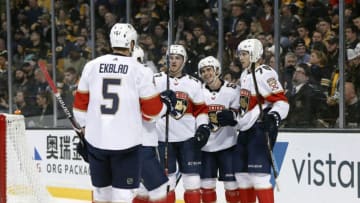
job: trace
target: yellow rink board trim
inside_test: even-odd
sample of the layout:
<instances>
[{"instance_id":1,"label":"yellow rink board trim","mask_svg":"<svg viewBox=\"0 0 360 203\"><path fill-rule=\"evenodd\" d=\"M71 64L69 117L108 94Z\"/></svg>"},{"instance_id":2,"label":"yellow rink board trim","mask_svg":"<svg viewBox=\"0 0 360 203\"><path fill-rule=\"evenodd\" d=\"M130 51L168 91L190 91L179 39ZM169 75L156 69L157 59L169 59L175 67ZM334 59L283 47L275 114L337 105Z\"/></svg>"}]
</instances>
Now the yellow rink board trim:
<instances>
[{"instance_id":1,"label":"yellow rink board trim","mask_svg":"<svg viewBox=\"0 0 360 203\"><path fill-rule=\"evenodd\" d=\"M92 201L92 192L91 190L83 189L71 188L59 187L47 186L47 189L49 192L53 197L69 199L75 199L79 200ZM176 203L184 203L184 201L182 200L176 200Z\"/></svg>"},{"instance_id":2,"label":"yellow rink board trim","mask_svg":"<svg viewBox=\"0 0 360 203\"><path fill-rule=\"evenodd\" d=\"M92 192L91 190L83 189L72 188L58 187L48 186L47 188L51 195L58 198L66 198L71 199L84 200L91 201L92 199Z\"/></svg>"}]
</instances>

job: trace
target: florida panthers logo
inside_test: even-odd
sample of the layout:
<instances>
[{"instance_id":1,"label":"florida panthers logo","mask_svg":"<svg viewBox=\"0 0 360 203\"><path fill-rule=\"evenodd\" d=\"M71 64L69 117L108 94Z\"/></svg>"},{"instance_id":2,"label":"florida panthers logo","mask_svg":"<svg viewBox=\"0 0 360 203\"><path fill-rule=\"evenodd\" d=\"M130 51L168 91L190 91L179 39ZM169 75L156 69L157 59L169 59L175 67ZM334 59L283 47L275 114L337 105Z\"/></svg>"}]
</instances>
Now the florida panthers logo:
<instances>
[{"instance_id":1,"label":"florida panthers logo","mask_svg":"<svg viewBox=\"0 0 360 203\"><path fill-rule=\"evenodd\" d=\"M241 89L240 92L240 116L242 116L248 111L249 105L251 94L251 92L250 91L245 89Z\"/></svg>"},{"instance_id":2,"label":"florida panthers logo","mask_svg":"<svg viewBox=\"0 0 360 203\"><path fill-rule=\"evenodd\" d=\"M188 107L188 99L189 97L187 93L183 92L176 92L177 104L176 102L175 110L177 113L177 115L172 117L177 120L183 117L184 113L185 114Z\"/></svg>"},{"instance_id":3,"label":"florida panthers logo","mask_svg":"<svg viewBox=\"0 0 360 203\"><path fill-rule=\"evenodd\" d=\"M208 105L208 114L211 125L212 123L213 128L211 130L212 132L216 132L221 126L219 124L217 116L217 112L222 110L226 108L222 105L218 105L214 104L215 105Z\"/></svg>"}]
</instances>

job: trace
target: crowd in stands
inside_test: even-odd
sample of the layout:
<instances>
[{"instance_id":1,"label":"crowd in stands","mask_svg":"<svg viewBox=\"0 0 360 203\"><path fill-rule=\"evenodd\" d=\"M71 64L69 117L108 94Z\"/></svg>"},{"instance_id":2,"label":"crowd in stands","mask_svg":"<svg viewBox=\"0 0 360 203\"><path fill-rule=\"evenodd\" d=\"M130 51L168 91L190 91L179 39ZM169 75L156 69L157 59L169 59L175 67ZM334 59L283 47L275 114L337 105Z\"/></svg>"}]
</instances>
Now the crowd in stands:
<instances>
[{"instance_id":1,"label":"crowd in stands","mask_svg":"<svg viewBox=\"0 0 360 203\"><path fill-rule=\"evenodd\" d=\"M243 40L249 38L257 38L263 43L265 52L262 62L277 70L291 107L288 119L284 122L283 127L339 127L339 69L338 65L339 55L339 0L282 0L280 6L280 66L275 68L274 13L274 0L223 0L224 48L222 59L223 79L236 83L243 69L236 54L236 46ZM45 117L54 114L52 97L47 83L37 65L38 60L48 61L48 68L50 72L56 67L56 84L70 107L77 80L80 77L84 64L92 58L92 53L96 57L111 52L108 36L110 28L117 22L126 22L126 0L95 0L95 40L90 37L90 0L69 1L55 0L55 17L56 35L55 46L56 64L51 64L52 50L50 0L17 0L12 3L11 13L12 23L7 25L5 10L1 11L0 44L0 112L8 112L10 104L15 109L20 109L25 117L34 118L27 123L27 127L51 127L51 119ZM198 62L203 58L211 55L216 57L218 53L218 35L217 0L183 0L175 1L175 23L173 35L175 43L184 45L188 55L188 60L184 70L197 78ZM138 43L144 49L146 62L155 72L167 70L165 57L167 48L169 11L167 0L133 0L131 20L139 35ZM360 128L360 118L359 114L360 106L358 99L360 92L360 0L345 0L345 60L345 115L346 127ZM11 72L8 72L7 31L10 27L12 32ZM12 74L12 80L13 96L8 93L8 74ZM58 119L66 117L59 109ZM8 103L9 97L14 97L13 104ZM91 50L91 42L95 42L95 50Z\"/></svg>"}]
</instances>

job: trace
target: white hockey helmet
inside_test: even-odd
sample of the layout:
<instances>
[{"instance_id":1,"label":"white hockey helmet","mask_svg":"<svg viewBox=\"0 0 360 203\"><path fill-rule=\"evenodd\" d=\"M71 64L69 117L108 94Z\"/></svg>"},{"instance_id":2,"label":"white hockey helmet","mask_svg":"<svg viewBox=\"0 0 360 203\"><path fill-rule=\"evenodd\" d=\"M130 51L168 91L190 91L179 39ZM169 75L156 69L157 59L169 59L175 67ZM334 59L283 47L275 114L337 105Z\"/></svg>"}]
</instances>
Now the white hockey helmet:
<instances>
[{"instance_id":1,"label":"white hockey helmet","mask_svg":"<svg viewBox=\"0 0 360 203\"><path fill-rule=\"evenodd\" d=\"M144 53L143 49L139 46L135 46L133 51L132 53L132 57L136 59L141 63L144 63Z\"/></svg>"},{"instance_id":2,"label":"white hockey helmet","mask_svg":"<svg viewBox=\"0 0 360 203\"><path fill-rule=\"evenodd\" d=\"M212 66L214 68L214 72L215 70L217 76L219 76L221 73L221 67L220 63L216 58L212 56L207 56L209 57L206 57L200 60L200 62L198 64L198 75L201 76L201 74L200 70L205 67L210 66Z\"/></svg>"},{"instance_id":3,"label":"white hockey helmet","mask_svg":"<svg viewBox=\"0 0 360 203\"><path fill-rule=\"evenodd\" d=\"M111 29L110 34L110 41L111 47L117 47L126 48L130 48L131 46L131 41L134 41L134 44L137 44L137 33L133 26L131 24L123 23L115 23Z\"/></svg>"},{"instance_id":4,"label":"white hockey helmet","mask_svg":"<svg viewBox=\"0 0 360 203\"><path fill-rule=\"evenodd\" d=\"M182 65L182 69L183 68L187 60L187 54L185 49L184 46L180 45L170 45L169 55L170 55L174 54L183 56L184 60Z\"/></svg>"},{"instance_id":5,"label":"white hockey helmet","mask_svg":"<svg viewBox=\"0 0 360 203\"><path fill-rule=\"evenodd\" d=\"M249 53L250 57L250 61L251 63L255 63L262 57L263 53L263 46L261 42L257 39L247 39L240 42L240 43L237 48L237 53L240 53L240 51L246 51Z\"/></svg>"}]
</instances>

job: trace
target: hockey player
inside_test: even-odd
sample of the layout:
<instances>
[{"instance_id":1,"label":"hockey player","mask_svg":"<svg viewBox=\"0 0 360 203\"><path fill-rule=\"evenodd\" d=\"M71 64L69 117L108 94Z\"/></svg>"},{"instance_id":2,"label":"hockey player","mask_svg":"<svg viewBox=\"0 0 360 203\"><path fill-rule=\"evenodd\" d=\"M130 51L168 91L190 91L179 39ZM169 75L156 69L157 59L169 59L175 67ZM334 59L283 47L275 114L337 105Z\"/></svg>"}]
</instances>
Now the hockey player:
<instances>
[{"instance_id":1,"label":"hockey player","mask_svg":"<svg viewBox=\"0 0 360 203\"><path fill-rule=\"evenodd\" d=\"M115 202L131 202L133 197L132 190L139 187L140 171L140 147L142 143L142 116L150 119L160 115L172 108L173 103L170 91L163 92L161 97L153 85L151 75L146 74L144 66L131 57L131 53L136 42L137 34L132 25L117 23L112 28L110 32L110 41L113 52L90 61L84 67L74 99L74 115L80 125L84 128L88 154L90 173L93 188L93 202L97 203L104 202L108 203Z\"/></svg>"},{"instance_id":2,"label":"hockey player","mask_svg":"<svg viewBox=\"0 0 360 203\"><path fill-rule=\"evenodd\" d=\"M239 201L238 188L233 171L232 160L232 156L237 140L236 131L234 127L237 123L234 119L239 107L239 98L238 94L240 90L239 86L220 79L221 69L219 61L211 55L199 61L198 72L200 77L203 81L203 91L206 103L208 107L208 113L210 122L213 127L208 141L202 149L201 181L202 203L211 203L216 202L217 198L216 191L216 179L219 173L219 180L224 182L225 195L227 203L238 203ZM216 113L222 110L227 110L234 121L227 126L220 126Z\"/></svg>"},{"instance_id":3,"label":"hockey player","mask_svg":"<svg viewBox=\"0 0 360 203\"><path fill-rule=\"evenodd\" d=\"M143 126L143 132L141 152L142 160L141 181L139 189L136 191L136 195L134 199L133 198L133 203L167 203L167 191L168 179L166 175L163 166L160 165L157 149L158 143L158 136L156 132L156 127L155 120L151 120L144 117L142 122ZM140 46L136 46L132 55L133 58L137 59L140 63L144 63L144 52ZM150 68L146 67L146 71L153 77L153 73Z\"/></svg>"},{"instance_id":4,"label":"hockey player","mask_svg":"<svg viewBox=\"0 0 360 203\"><path fill-rule=\"evenodd\" d=\"M241 203L251 202L247 198L247 194L254 187L259 203L274 203L274 198L273 189L270 182L271 160L269 155L276 140L278 127L281 120L287 116L289 107L283 88L280 83L276 71L269 66L260 64L261 58L263 54L263 47L261 42L256 39L246 39L238 45L237 50L241 64L245 68L240 77L240 105L238 121L238 125L240 132L238 136L238 144L233 157L239 157L238 159L234 158L235 176L240 188L240 193ZM269 136L271 143L271 150L267 146L267 136Z\"/></svg>"},{"instance_id":5,"label":"hockey player","mask_svg":"<svg viewBox=\"0 0 360 203\"><path fill-rule=\"evenodd\" d=\"M208 111L204 99L200 81L190 75L182 73L182 71L187 59L187 55L185 49L182 45L171 45L169 48L169 85L170 89L176 92L177 103L175 108L176 114L170 114L168 129L169 129L168 138L169 144L165 143L165 137L166 119L164 118L157 122L157 127L159 138L159 146L160 160L165 167L166 159L168 164L168 174L170 185L170 191L168 194L169 203L175 203L175 192L177 164L182 175L183 185L185 190L184 195L184 199L186 203L200 203L201 199L200 188L200 177L199 175L201 162L200 153L200 147L198 144L206 141L210 133L208 122ZM155 87L160 91L166 90L167 86L167 77L166 73L162 72L154 75ZM165 154L166 146L168 152Z\"/></svg>"}]
</instances>

